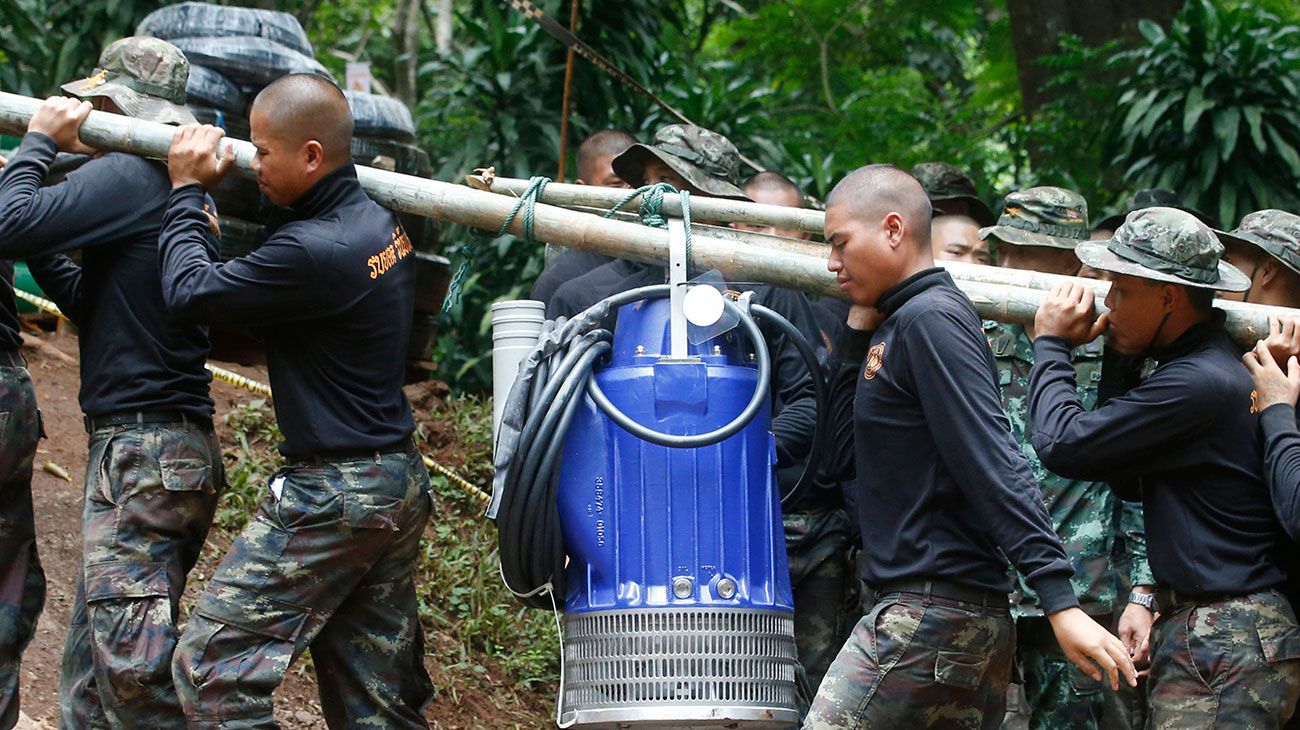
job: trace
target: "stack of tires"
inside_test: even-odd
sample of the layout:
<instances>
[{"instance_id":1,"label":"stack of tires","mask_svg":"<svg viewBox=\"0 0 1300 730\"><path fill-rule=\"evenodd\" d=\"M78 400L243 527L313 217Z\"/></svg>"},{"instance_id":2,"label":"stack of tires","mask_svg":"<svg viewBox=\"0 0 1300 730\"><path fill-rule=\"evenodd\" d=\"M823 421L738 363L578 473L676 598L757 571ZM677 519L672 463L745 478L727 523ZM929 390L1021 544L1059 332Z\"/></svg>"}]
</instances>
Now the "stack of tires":
<instances>
[{"instance_id":1,"label":"stack of tires","mask_svg":"<svg viewBox=\"0 0 1300 730\"><path fill-rule=\"evenodd\" d=\"M248 111L253 99L269 83L290 73L312 73L333 79L316 58L305 31L294 16L286 12L187 2L152 11L137 27L136 34L163 38L183 50L192 67L187 88L188 106L200 122L221 126L231 137L249 140ZM431 170L427 153L416 145L416 127L410 111L399 99L350 91L346 93L355 123L352 155L356 164L382 168L399 173L427 177ZM417 305L408 358L412 378L427 378L428 362L436 335L436 320L451 277L448 260L435 254L439 233L434 223L421 216L398 214L417 255ZM254 181L230 174L211 194L217 205L222 227L221 254L225 261L255 250L254 233L270 213L269 204L260 194Z\"/></svg>"},{"instance_id":2,"label":"stack of tires","mask_svg":"<svg viewBox=\"0 0 1300 730\"><path fill-rule=\"evenodd\" d=\"M289 13L257 9L187 2L158 9L142 19L135 34L162 38L180 48L192 65L187 88L188 105L198 121L222 127L230 137L249 139L248 108L256 94L269 83L289 73L314 73L330 79L328 71L314 59L313 49L301 24ZM211 193L222 219L221 255L226 261L255 249L252 233L269 212L253 180L231 175Z\"/></svg>"}]
</instances>

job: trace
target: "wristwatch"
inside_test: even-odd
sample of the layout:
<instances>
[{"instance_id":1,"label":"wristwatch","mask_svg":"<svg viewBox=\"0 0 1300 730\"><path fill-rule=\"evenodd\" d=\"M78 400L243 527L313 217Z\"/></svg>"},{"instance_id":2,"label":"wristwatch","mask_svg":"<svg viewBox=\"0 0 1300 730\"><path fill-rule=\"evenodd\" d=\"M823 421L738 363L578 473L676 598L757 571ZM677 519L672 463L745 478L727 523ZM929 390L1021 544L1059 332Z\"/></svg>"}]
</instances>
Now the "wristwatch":
<instances>
[{"instance_id":1,"label":"wristwatch","mask_svg":"<svg viewBox=\"0 0 1300 730\"><path fill-rule=\"evenodd\" d=\"M1155 603L1153 594L1135 592L1131 592L1128 598L1129 603L1137 604L1153 612L1155 611Z\"/></svg>"}]
</instances>

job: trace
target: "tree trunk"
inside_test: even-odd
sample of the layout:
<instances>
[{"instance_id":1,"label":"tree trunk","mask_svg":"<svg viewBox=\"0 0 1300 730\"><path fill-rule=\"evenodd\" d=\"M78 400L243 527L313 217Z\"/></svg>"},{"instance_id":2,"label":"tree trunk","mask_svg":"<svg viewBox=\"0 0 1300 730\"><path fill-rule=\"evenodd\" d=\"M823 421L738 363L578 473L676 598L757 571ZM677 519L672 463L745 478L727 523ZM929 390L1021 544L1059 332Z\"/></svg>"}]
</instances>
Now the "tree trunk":
<instances>
[{"instance_id":1,"label":"tree trunk","mask_svg":"<svg viewBox=\"0 0 1300 730\"><path fill-rule=\"evenodd\" d=\"M436 27L435 42L438 53L444 55L451 52L454 14L453 9L453 0L438 0L436 19Z\"/></svg>"},{"instance_id":2,"label":"tree trunk","mask_svg":"<svg viewBox=\"0 0 1300 730\"><path fill-rule=\"evenodd\" d=\"M418 98L416 86L417 59L419 47L419 17L421 0L398 0L397 10L395 17L394 37L396 54L394 73L394 92L408 107L414 108Z\"/></svg>"},{"instance_id":3,"label":"tree trunk","mask_svg":"<svg viewBox=\"0 0 1300 730\"><path fill-rule=\"evenodd\" d=\"M1135 39L1139 37L1137 26L1139 20L1145 17L1165 27L1184 4L1184 0L1147 0L1140 2L1129 0L1007 0L1013 46L1025 112L1031 114L1051 99L1044 89L1053 72L1041 63L1042 58L1059 52L1059 38L1067 33L1079 36L1087 46L1096 46L1113 39Z\"/></svg>"}]
</instances>

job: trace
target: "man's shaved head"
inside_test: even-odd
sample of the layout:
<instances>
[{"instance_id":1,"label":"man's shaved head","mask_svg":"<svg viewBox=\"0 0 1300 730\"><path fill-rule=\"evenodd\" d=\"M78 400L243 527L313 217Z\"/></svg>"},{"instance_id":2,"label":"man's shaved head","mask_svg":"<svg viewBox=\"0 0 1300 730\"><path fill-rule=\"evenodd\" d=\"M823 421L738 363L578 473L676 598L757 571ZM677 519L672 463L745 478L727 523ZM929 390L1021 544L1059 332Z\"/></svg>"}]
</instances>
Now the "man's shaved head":
<instances>
[{"instance_id":1,"label":"man's shaved head","mask_svg":"<svg viewBox=\"0 0 1300 730\"><path fill-rule=\"evenodd\" d=\"M347 99L337 85L325 78L310 74L291 74L273 82L257 94L250 113L259 115L267 125L269 134L293 146L298 146L310 140L315 140L322 146L327 164L332 168L345 163L351 159L351 144L354 125Z\"/></svg>"},{"instance_id":2,"label":"man's shaved head","mask_svg":"<svg viewBox=\"0 0 1300 730\"><path fill-rule=\"evenodd\" d=\"M876 306L883 293L907 278L934 265L931 247L931 206L924 189L914 177L893 166L877 164L858 168L839 182L828 196L823 234L832 248L827 268L835 274L841 288L856 305Z\"/></svg>"},{"instance_id":3,"label":"man's shaved head","mask_svg":"<svg viewBox=\"0 0 1300 730\"><path fill-rule=\"evenodd\" d=\"M618 129L605 129L593 133L580 144L577 154L578 177L588 184L606 186L616 186L621 180L612 172L611 160L638 142L630 132Z\"/></svg>"},{"instance_id":4,"label":"man's shaved head","mask_svg":"<svg viewBox=\"0 0 1300 730\"><path fill-rule=\"evenodd\" d=\"M907 172L889 164L871 164L852 171L835 186L827 200L827 208L842 206L854 217L872 220L882 218L892 212L901 215L917 244L929 249L931 242L930 227L932 208L927 195L920 182Z\"/></svg>"},{"instance_id":5,"label":"man's shaved head","mask_svg":"<svg viewBox=\"0 0 1300 730\"><path fill-rule=\"evenodd\" d=\"M756 173L744 183L743 190L753 199L753 192L790 192L802 199L803 193L799 186L781 173L769 170Z\"/></svg>"},{"instance_id":6,"label":"man's shaved head","mask_svg":"<svg viewBox=\"0 0 1300 730\"><path fill-rule=\"evenodd\" d=\"M763 204L797 208L804 207L804 197L801 189L792 181L780 173L773 171L763 171L752 176L743 184L743 191L754 202ZM730 225L738 229L764 234L804 240L811 238L812 233L794 229L783 229L772 226L764 226L735 222Z\"/></svg>"}]
</instances>

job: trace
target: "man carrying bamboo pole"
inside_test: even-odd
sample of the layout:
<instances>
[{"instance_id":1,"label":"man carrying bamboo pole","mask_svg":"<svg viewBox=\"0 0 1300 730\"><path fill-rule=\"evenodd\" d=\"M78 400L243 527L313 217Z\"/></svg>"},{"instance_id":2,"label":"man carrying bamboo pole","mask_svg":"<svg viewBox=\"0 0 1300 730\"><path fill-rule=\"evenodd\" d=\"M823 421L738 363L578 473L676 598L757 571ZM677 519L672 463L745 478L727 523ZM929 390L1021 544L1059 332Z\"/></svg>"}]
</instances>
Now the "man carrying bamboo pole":
<instances>
[{"instance_id":1,"label":"man carrying bamboo pole","mask_svg":"<svg viewBox=\"0 0 1300 730\"><path fill-rule=\"evenodd\" d=\"M1067 476L1108 482L1120 498L1144 503L1150 566L1157 584L1156 602L1160 615L1150 635L1150 728L1279 727L1292 715L1300 692L1300 630L1289 601L1279 592L1286 578L1283 554L1290 546L1263 475L1263 454L1251 380L1223 327L1223 314L1213 308L1214 291L1243 291L1251 286L1246 275L1221 259L1223 246L1210 228L1187 212L1155 206L1131 213L1108 242L1081 244L1075 252L1086 265L1114 274L1106 302L1111 311L1094 320L1093 290L1070 283L1057 286L1036 314L1035 365L1030 375L1029 417L1033 443L1045 467ZM1080 402L1070 350L1106 332L1107 346L1137 362L1146 356L1158 364L1144 381L1136 369L1105 367L1098 408L1086 412Z\"/></svg>"},{"instance_id":2,"label":"man carrying bamboo pole","mask_svg":"<svg viewBox=\"0 0 1300 730\"><path fill-rule=\"evenodd\" d=\"M80 398L90 442L82 530L83 561L63 658L59 695L64 728L185 728L170 672L181 592L206 538L224 482L220 450L213 432L209 377L204 365L210 347L206 326L176 322L167 312L159 283L157 244L170 185L163 165L134 155L113 153L91 160L54 187L41 185L58 150L84 151L77 133L92 104L59 97L42 104L0 184L0 257L26 257L43 290L80 329ZM104 49L96 74L63 86L67 93L93 100L103 110L152 121L175 124L194 121L183 105L189 66L178 48L155 38L120 39ZM200 245L215 247L211 200L206 198ZM81 249L80 266L59 252ZM18 430L35 429L35 419L22 418Z\"/></svg>"},{"instance_id":3,"label":"man carrying bamboo pole","mask_svg":"<svg viewBox=\"0 0 1300 730\"><path fill-rule=\"evenodd\" d=\"M1132 662L1121 643L1079 609L1070 582L1072 567L1054 532L1029 466L1012 437L997 393L995 365L973 306L944 270L934 267L929 237L931 207L919 182L893 166L871 165L854 171L837 185L828 200L825 233L832 250L828 266L854 303L837 355L840 361L833 387L832 432L853 442L856 455L857 507L863 535L862 578L876 591L876 604L858 624L828 673L804 726L805 730L874 727L997 727L1003 718L1015 647L1005 556L1028 578L1064 653L1094 679L1135 682Z\"/></svg>"},{"instance_id":4,"label":"man carrying bamboo pole","mask_svg":"<svg viewBox=\"0 0 1300 730\"><path fill-rule=\"evenodd\" d=\"M630 186L613 170L612 160L638 142L630 133L616 129L606 129L595 132L580 144L577 155L578 184L621 189L626 189ZM548 302L558 288L567 281L587 273L614 260L611 256L577 249L562 249L558 255L547 263L532 288L531 299Z\"/></svg>"},{"instance_id":5,"label":"man carrying bamboo pole","mask_svg":"<svg viewBox=\"0 0 1300 730\"><path fill-rule=\"evenodd\" d=\"M1225 292L1218 295L1224 299L1287 307L1300 307L1300 216L1284 211L1271 209L1258 211L1246 215L1231 233L1219 236L1225 247L1224 259L1246 273L1252 286L1247 291L1238 293Z\"/></svg>"},{"instance_id":6,"label":"man carrying bamboo pole","mask_svg":"<svg viewBox=\"0 0 1300 730\"><path fill-rule=\"evenodd\" d=\"M45 601L45 577L37 551L31 484L33 461L41 433L40 418L30 374L19 351L22 342L17 309L13 296L13 261L4 260L0 262L0 285L8 290L0 298L0 410L5 414L0 435L0 553L5 559L0 565L0 728L12 728L19 719L19 690L22 653L34 635L38 618ZM0 177L0 212L5 208L4 181ZM0 175L8 162L0 156Z\"/></svg>"},{"instance_id":7,"label":"man carrying bamboo pole","mask_svg":"<svg viewBox=\"0 0 1300 730\"><path fill-rule=\"evenodd\" d=\"M177 650L173 672L190 728L272 728L272 694L293 662L311 647L325 720L330 728L427 728L422 712L433 690L423 664L423 639L413 575L421 536L431 510L429 475L411 437L414 429L411 408L403 392L404 360L413 312L414 272L411 243L394 215L365 196L349 154L353 123L345 96L332 82L313 75L293 74L268 85L253 102L250 123L259 187L279 209L262 234L265 242L254 252L222 265L202 246L204 189L217 185L234 161L229 149L217 159L221 129L189 126L179 132L167 157L172 189L158 251L165 302L181 319L248 324L267 343L269 372L287 465L275 474L256 515L232 545L198 601Z\"/></svg>"},{"instance_id":8,"label":"man carrying bamboo pole","mask_svg":"<svg viewBox=\"0 0 1300 730\"><path fill-rule=\"evenodd\" d=\"M1099 623L1110 626L1119 614L1118 634L1136 661L1140 658L1153 617L1149 597L1154 584L1147 565L1141 506L1124 502L1124 512L1105 483L1067 478L1044 469L1027 434L1029 373L1034 363L1034 327L986 321L983 326L998 369L1001 399L1015 439L1033 471L1055 531L1065 547L1074 569L1072 584L1082 610ZM1083 674L1060 650L1030 584L1013 575L1012 615L1017 619L1017 657L1026 700L1019 712L1031 730L1066 728L1085 730L1100 728L1105 712L1126 714L1123 701L1112 691ZM998 224L979 230L980 237L997 242L1000 266L1052 274L1075 275L1081 265L1073 249L1089 235L1086 200L1076 192L1056 187L1036 187L1008 194ZM1102 341L1098 339L1073 350L1070 357L1077 374L1078 393L1084 408L1094 408L1102 369ZM1122 522L1124 558L1136 585L1120 584L1114 564ZM1129 601L1130 590L1139 594Z\"/></svg>"},{"instance_id":9,"label":"man carrying bamboo pole","mask_svg":"<svg viewBox=\"0 0 1300 730\"><path fill-rule=\"evenodd\" d=\"M977 234L981 226L991 226L995 222L993 214L986 203L979 197L973 181L956 167L943 162L925 162L915 166L910 173L924 186L934 212L931 224L932 251L936 260L950 260L985 265L992 264L990 245Z\"/></svg>"}]
</instances>

